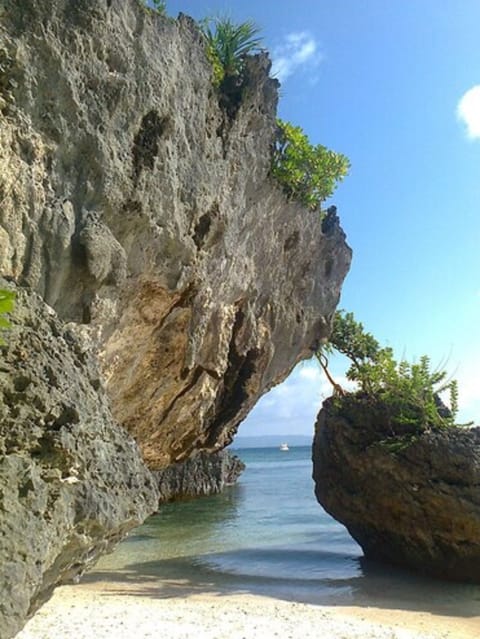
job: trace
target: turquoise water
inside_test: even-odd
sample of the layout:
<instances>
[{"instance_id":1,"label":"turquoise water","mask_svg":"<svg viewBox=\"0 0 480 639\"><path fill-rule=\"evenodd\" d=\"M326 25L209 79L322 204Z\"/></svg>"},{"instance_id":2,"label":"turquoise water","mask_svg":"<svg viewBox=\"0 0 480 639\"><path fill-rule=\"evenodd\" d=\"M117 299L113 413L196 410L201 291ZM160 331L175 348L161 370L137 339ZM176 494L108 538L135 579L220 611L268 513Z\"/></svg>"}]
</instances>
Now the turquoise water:
<instances>
[{"instance_id":1,"label":"turquoise water","mask_svg":"<svg viewBox=\"0 0 480 639\"><path fill-rule=\"evenodd\" d=\"M220 495L165 506L138 529L110 555L102 560L86 581L146 582L153 585L161 584L166 596L173 594L187 595L194 592L253 592L296 601L345 605L366 605L405 608L447 614L473 616L480 613L480 587L440 582L416 576L402 571L365 562L361 550L344 528L325 513L315 500L311 475L310 447L297 447L285 452L273 448L241 449L234 451L248 465L239 483Z\"/></svg>"}]
</instances>

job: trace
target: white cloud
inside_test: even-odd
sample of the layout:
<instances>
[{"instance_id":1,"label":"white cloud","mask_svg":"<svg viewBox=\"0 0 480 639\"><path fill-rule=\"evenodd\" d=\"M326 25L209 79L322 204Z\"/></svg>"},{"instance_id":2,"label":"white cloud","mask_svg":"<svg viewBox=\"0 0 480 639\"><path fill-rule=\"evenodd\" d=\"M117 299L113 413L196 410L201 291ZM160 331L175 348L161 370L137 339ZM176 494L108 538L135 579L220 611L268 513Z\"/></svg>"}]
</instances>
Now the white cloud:
<instances>
[{"instance_id":1,"label":"white cloud","mask_svg":"<svg viewBox=\"0 0 480 639\"><path fill-rule=\"evenodd\" d=\"M274 49L272 55L273 62L272 67L272 76L278 78L282 83L297 70L305 68L313 69L318 65L322 58L321 54L318 50L318 44L313 36L307 32L292 32L285 37L283 43Z\"/></svg>"},{"instance_id":2,"label":"white cloud","mask_svg":"<svg viewBox=\"0 0 480 639\"><path fill-rule=\"evenodd\" d=\"M332 395L332 387L321 370L317 361L313 359L298 365L287 379L281 384L277 386L261 399L241 426L239 434L243 436L252 435L311 434L322 403L326 398ZM352 389L352 383L347 380L342 371L331 371L335 381L348 390Z\"/></svg>"},{"instance_id":3,"label":"white cloud","mask_svg":"<svg viewBox=\"0 0 480 639\"><path fill-rule=\"evenodd\" d=\"M475 85L464 94L457 105L457 117L466 124L468 136L472 139L480 138L480 85Z\"/></svg>"},{"instance_id":4,"label":"white cloud","mask_svg":"<svg viewBox=\"0 0 480 639\"><path fill-rule=\"evenodd\" d=\"M298 374L301 379L310 380L319 383L321 378L321 372L319 366L314 363L309 363L308 363L300 367L299 368Z\"/></svg>"}]
</instances>

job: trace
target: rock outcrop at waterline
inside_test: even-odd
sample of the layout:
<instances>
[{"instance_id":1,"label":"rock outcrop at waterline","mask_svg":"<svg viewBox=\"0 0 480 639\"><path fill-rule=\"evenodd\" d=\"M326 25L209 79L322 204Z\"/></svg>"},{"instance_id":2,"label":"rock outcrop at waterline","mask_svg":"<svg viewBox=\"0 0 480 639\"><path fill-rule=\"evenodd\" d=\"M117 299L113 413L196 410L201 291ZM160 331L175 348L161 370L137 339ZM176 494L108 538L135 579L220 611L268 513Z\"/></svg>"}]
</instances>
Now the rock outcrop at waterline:
<instances>
[{"instance_id":1,"label":"rock outcrop at waterline","mask_svg":"<svg viewBox=\"0 0 480 639\"><path fill-rule=\"evenodd\" d=\"M318 214L286 199L280 187L269 176L277 103L277 81L268 77L270 62L265 54L249 60L238 109L227 112L221 107L201 35L193 20L183 16L176 21L159 16L134 0L3 0L1 13L2 123L0 130L0 272L37 291L64 321L86 324L95 338L115 418L134 435L149 466L158 469L185 459L198 449L219 450L231 440L237 426L264 392L284 379L298 361L309 356L327 331L352 256L337 222L323 227Z\"/></svg>"},{"instance_id":2,"label":"rock outcrop at waterline","mask_svg":"<svg viewBox=\"0 0 480 639\"><path fill-rule=\"evenodd\" d=\"M313 451L315 490L318 501L336 519L344 524L369 558L399 565L442 578L480 583L480 428L445 428L421 433L405 424L405 432L392 434L388 412L384 405L353 396L326 400L318 417Z\"/></svg>"},{"instance_id":3,"label":"rock outcrop at waterline","mask_svg":"<svg viewBox=\"0 0 480 639\"><path fill-rule=\"evenodd\" d=\"M37 295L18 290L13 325L0 354L0 638L5 639L13 635L59 583L70 581L80 574L102 553L106 552L157 507L158 495L155 480L143 463L137 446L131 437L114 422L96 363L76 327L65 327L55 314ZM0 278L0 288L6 287Z\"/></svg>"},{"instance_id":4,"label":"rock outcrop at waterline","mask_svg":"<svg viewBox=\"0 0 480 639\"><path fill-rule=\"evenodd\" d=\"M224 450L214 453L201 451L187 460L170 466L162 470L153 472L158 486L160 503L171 501L210 495L222 492L226 487L235 484L246 465L236 456Z\"/></svg>"}]
</instances>

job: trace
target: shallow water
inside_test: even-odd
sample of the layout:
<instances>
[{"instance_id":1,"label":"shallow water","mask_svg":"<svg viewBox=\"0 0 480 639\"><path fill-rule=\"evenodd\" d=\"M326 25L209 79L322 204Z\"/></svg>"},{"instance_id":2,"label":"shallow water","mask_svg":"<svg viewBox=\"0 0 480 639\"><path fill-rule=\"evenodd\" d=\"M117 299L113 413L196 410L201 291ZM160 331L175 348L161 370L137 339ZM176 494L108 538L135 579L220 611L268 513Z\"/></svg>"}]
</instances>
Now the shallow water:
<instances>
[{"instance_id":1,"label":"shallow water","mask_svg":"<svg viewBox=\"0 0 480 639\"><path fill-rule=\"evenodd\" d=\"M196 592L249 592L308 603L370 606L425 611L446 615L470 617L480 615L480 587L442 582L421 577L399 570L366 562L359 547L343 527L326 514L315 500L311 475L310 447L297 447L285 453L275 448L235 450L248 466L239 483L221 495L165 506L138 529L110 555L104 558L87 578L88 582L103 580L128 583L145 582L152 584L163 582L166 597L173 593L186 595Z\"/></svg>"}]
</instances>

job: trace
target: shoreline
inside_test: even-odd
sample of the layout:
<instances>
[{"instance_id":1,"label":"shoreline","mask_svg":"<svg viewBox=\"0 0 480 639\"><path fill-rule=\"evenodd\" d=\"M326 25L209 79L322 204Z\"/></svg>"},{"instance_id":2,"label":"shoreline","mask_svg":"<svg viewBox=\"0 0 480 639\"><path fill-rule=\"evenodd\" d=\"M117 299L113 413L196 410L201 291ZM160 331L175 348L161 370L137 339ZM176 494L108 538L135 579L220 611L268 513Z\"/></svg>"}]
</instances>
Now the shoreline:
<instances>
[{"instance_id":1,"label":"shoreline","mask_svg":"<svg viewBox=\"0 0 480 639\"><path fill-rule=\"evenodd\" d=\"M175 594L175 584L155 580L149 583L141 582L118 583L106 582L83 583L73 586L62 586L56 590L51 600L42 607L17 636L17 639L109 639L152 639L161 636L171 639L246 639L258 637L277 637L281 639L317 639L322 636L332 639L476 639L480 633L480 617L448 616L421 611L401 610L392 605L392 609L367 606L319 605L299 602L243 592L219 591L215 593L192 592L186 596Z\"/></svg>"}]
</instances>

